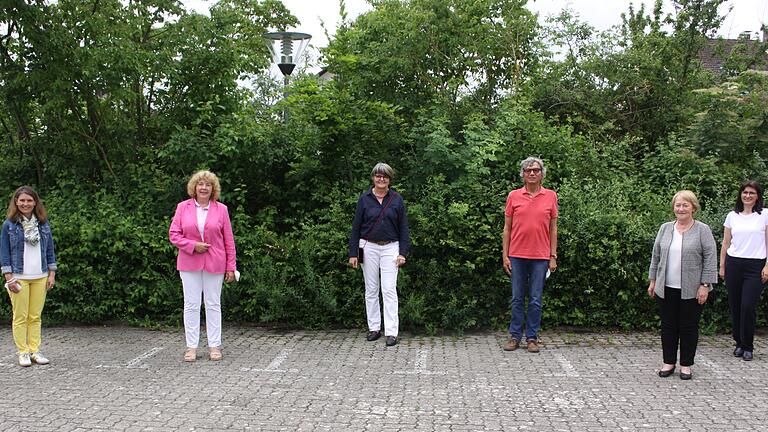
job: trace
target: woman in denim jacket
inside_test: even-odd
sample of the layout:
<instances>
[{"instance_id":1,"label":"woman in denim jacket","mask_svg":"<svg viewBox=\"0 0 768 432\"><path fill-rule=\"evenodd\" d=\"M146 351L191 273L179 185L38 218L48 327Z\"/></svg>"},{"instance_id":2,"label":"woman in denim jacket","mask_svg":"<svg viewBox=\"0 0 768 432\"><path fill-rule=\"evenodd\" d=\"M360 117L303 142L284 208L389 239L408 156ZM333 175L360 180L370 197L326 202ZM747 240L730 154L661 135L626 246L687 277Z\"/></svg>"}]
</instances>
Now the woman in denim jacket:
<instances>
[{"instance_id":1,"label":"woman in denim jacket","mask_svg":"<svg viewBox=\"0 0 768 432\"><path fill-rule=\"evenodd\" d=\"M19 365L24 366L31 366L32 362L42 365L50 363L48 359L40 353L41 335L41 315L44 305L47 291L53 287L55 282L56 262L52 234L45 209L38 195L31 187L23 186L15 191L10 201L0 236L0 263L6 286L11 299L13 311L13 337L19 353Z\"/></svg>"}]
</instances>

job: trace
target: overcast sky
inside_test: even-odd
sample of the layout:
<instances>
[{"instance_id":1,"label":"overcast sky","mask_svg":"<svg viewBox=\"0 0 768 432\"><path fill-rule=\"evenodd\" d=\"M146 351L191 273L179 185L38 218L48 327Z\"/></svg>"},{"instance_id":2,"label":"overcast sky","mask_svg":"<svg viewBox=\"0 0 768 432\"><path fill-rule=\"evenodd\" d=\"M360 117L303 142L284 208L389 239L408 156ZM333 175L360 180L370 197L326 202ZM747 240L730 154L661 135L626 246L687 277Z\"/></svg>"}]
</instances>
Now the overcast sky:
<instances>
[{"instance_id":1,"label":"overcast sky","mask_svg":"<svg viewBox=\"0 0 768 432\"><path fill-rule=\"evenodd\" d=\"M583 19L598 29L603 30L620 23L621 12L626 12L631 1L637 9L641 3L645 3L648 11L652 10L653 0L528 0L529 8L539 13L540 18L556 14L565 7L571 8ZM300 20L301 24L293 30L312 34L311 45L315 47L326 47L328 42L322 27L321 21L332 35L339 22L339 0L282 0L283 4ZM730 6L734 6L718 34L726 37L736 38L743 30L758 34L762 24L768 22L768 0L732 0L724 3L723 12ZM350 20L371 8L365 0L345 0L346 7ZM205 14L208 9L217 0L183 0L188 8ZM672 1L665 0L667 11L672 12Z\"/></svg>"}]
</instances>

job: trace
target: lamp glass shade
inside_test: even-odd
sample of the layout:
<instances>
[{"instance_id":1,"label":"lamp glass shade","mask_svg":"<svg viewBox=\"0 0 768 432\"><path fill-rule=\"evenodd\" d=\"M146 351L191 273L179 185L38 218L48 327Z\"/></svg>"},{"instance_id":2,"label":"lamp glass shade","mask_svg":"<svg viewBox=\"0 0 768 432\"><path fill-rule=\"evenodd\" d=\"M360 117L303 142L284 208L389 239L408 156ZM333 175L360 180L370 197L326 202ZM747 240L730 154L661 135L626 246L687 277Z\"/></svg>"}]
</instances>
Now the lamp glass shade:
<instances>
[{"instance_id":1,"label":"lamp glass shade","mask_svg":"<svg viewBox=\"0 0 768 432\"><path fill-rule=\"evenodd\" d=\"M284 75L290 75L295 67L297 61L303 53L307 46L311 38L310 34L297 32L269 32L262 35L266 42L272 56L273 60L278 66Z\"/></svg>"}]
</instances>

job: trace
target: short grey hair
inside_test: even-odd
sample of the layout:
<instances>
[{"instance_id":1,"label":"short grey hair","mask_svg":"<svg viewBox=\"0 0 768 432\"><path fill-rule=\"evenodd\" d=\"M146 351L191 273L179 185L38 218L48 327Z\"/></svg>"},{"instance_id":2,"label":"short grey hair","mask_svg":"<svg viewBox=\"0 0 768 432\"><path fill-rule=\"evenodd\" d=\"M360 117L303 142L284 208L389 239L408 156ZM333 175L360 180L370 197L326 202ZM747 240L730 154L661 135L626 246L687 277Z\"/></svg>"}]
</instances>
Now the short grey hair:
<instances>
[{"instance_id":1,"label":"short grey hair","mask_svg":"<svg viewBox=\"0 0 768 432\"><path fill-rule=\"evenodd\" d=\"M394 170L387 164L382 162L378 162L373 168L371 174L371 178L378 174L379 175L383 175L387 176L390 180L394 180Z\"/></svg>"},{"instance_id":2,"label":"short grey hair","mask_svg":"<svg viewBox=\"0 0 768 432\"><path fill-rule=\"evenodd\" d=\"M542 159L534 157L528 157L521 162L520 177L524 179L524 171L529 167L535 163L538 163L542 170L542 178L546 177L546 169Z\"/></svg>"}]
</instances>

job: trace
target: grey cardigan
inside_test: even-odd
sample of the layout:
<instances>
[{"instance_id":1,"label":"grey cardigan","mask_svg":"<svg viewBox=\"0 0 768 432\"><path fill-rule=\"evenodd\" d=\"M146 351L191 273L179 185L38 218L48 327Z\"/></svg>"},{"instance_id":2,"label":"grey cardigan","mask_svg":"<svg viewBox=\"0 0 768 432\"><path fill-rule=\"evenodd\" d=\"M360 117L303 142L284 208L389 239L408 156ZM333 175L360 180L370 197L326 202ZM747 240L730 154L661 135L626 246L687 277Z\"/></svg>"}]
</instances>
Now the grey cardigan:
<instances>
[{"instance_id":1,"label":"grey cardigan","mask_svg":"<svg viewBox=\"0 0 768 432\"><path fill-rule=\"evenodd\" d=\"M709 226L699 221L694 221L694 225L689 230L683 234L682 251L682 258L681 299L694 299L700 284L709 283L711 292L713 284L717 282L717 250L715 241ZM669 249L672 241L674 222L668 222L661 225L654 243L649 271L649 280L656 280L654 292L659 298L664 298L664 292L667 262Z\"/></svg>"}]
</instances>

